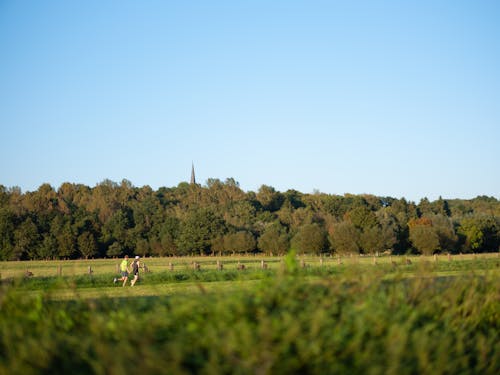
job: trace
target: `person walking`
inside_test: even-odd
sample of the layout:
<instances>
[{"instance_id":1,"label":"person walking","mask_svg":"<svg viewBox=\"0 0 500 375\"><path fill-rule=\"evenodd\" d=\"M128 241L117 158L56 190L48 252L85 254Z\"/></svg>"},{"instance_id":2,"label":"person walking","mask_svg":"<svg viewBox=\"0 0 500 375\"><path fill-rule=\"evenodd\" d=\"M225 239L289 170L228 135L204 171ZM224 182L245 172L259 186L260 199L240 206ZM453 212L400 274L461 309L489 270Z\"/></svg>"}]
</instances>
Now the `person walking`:
<instances>
[{"instance_id":1,"label":"person walking","mask_svg":"<svg viewBox=\"0 0 500 375\"><path fill-rule=\"evenodd\" d=\"M124 287L125 286L128 279L129 271L128 259L128 255L125 255L124 258L120 264L119 269L120 267L121 277L120 279L114 278L114 283L116 283L118 281L123 281L122 287L123 286Z\"/></svg>"},{"instance_id":2,"label":"person walking","mask_svg":"<svg viewBox=\"0 0 500 375\"><path fill-rule=\"evenodd\" d=\"M131 281L131 286L134 286L138 279L139 275L139 256L135 256L135 258L131 266L132 266L132 273L134 277Z\"/></svg>"}]
</instances>

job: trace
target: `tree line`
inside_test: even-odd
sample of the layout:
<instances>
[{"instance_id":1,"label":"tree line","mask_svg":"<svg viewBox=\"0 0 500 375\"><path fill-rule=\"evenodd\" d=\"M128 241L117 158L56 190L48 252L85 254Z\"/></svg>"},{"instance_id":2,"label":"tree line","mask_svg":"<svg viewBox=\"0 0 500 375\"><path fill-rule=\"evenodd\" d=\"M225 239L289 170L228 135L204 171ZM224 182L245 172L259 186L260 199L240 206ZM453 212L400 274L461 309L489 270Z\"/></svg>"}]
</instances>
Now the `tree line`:
<instances>
[{"instance_id":1,"label":"tree line","mask_svg":"<svg viewBox=\"0 0 500 375\"><path fill-rule=\"evenodd\" d=\"M155 191L150 186L136 187L127 179L117 183L106 179L92 188L82 184L64 183L56 190L50 184L43 184L36 191L22 193L18 187L8 188L0 184L0 260L59 259L117 257L127 254L139 254L145 256L176 256L194 254L225 254L258 252L277 255L293 249L300 253L372 254L379 253L405 254L410 253L421 254L471 252L497 252L500 246L500 201L493 197L479 196L470 200L457 199L447 200L440 198L434 201L423 198L418 204L407 200L369 195L334 195L317 192L308 195L295 190L281 192L264 184L256 191L244 192L234 179L208 179L205 185L182 183L175 187L162 187Z\"/></svg>"}]
</instances>

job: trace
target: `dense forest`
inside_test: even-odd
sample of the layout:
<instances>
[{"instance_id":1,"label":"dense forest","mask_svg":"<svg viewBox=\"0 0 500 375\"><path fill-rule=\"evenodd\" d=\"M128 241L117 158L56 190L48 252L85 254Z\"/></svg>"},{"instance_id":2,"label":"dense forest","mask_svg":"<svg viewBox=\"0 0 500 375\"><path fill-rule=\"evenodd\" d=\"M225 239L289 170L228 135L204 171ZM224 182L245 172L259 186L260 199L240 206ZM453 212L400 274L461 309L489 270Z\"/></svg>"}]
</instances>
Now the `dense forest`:
<instances>
[{"instance_id":1,"label":"dense forest","mask_svg":"<svg viewBox=\"0 0 500 375\"><path fill-rule=\"evenodd\" d=\"M396 254L411 253L424 254L470 252L498 252L500 244L500 201L492 197L480 196L470 200L455 199L430 201L424 197L417 203L401 199L368 195L333 195L321 193L306 194L293 190L278 192L272 186L262 185L257 192L244 192L233 178L224 180L209 179L204 186L182 182L176 187L162 187L155 191L148 186L135 187L127 180L117 183L106 179L92 188L81 184L64 183L56 190L48 184L43 184L36 191L23 193L18 187L8 188L0 185L0 260L57 259L116 257L126 254L161 256L200 254L225 254L258 252L277 255L294 248L298 253L373 254L390 253Z\"/></svg>"}]
</instances>

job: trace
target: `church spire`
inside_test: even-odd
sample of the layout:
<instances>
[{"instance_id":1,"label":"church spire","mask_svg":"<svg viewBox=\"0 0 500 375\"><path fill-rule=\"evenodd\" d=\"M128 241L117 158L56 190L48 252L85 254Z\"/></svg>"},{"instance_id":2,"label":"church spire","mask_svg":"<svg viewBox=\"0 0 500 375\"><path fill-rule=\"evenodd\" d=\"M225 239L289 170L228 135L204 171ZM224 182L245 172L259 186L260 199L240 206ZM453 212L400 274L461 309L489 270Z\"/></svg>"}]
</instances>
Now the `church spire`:
<instances>
[{"instance_id":1,"label":"church spire","mask_svg":"<svg viewBox=\"0 0 500 375\"><path fill-rule=\"evenodd\" d=\"M196 184L195 174L194 169L194 163L192 163L191 179L190 182L192 184Z\"/></svg>"}]
</instances>

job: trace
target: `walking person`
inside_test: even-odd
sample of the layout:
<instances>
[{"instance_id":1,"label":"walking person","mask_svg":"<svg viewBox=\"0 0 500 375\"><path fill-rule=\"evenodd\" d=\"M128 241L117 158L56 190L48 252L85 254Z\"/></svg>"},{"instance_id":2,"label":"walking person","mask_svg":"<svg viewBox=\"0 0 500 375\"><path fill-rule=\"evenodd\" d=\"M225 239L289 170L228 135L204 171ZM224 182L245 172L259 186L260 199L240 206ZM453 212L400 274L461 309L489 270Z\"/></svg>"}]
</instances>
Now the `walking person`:
<instances>
[{"instance_id":1,"label":"walking person","mask_svg":"<svg viewBox=\"0 0 500 375\"><path fill-rule=\"evenodd\" d=\"M114 278L114 283L116 283L118 281L123 281L122 287L123 286L124 287L125 286L128 279L129 271L128 259L128 255L125 255L124 258L120 264L120 266L119 266L121 274L121 278L117 279L118 278Z\"/></svg>"},{"instance_id":2,"label":"walking person","mask_svg":"<svg viewBox=\"0 0 500 375\"><path fill-rule=\"evenodd\" d=\"M135 258L131 266L132 266L132 273L134 277L131 281L131 286L134 286L138 279L139 275L139 256L135 256Z\"/></svg>"}]
</instances>

